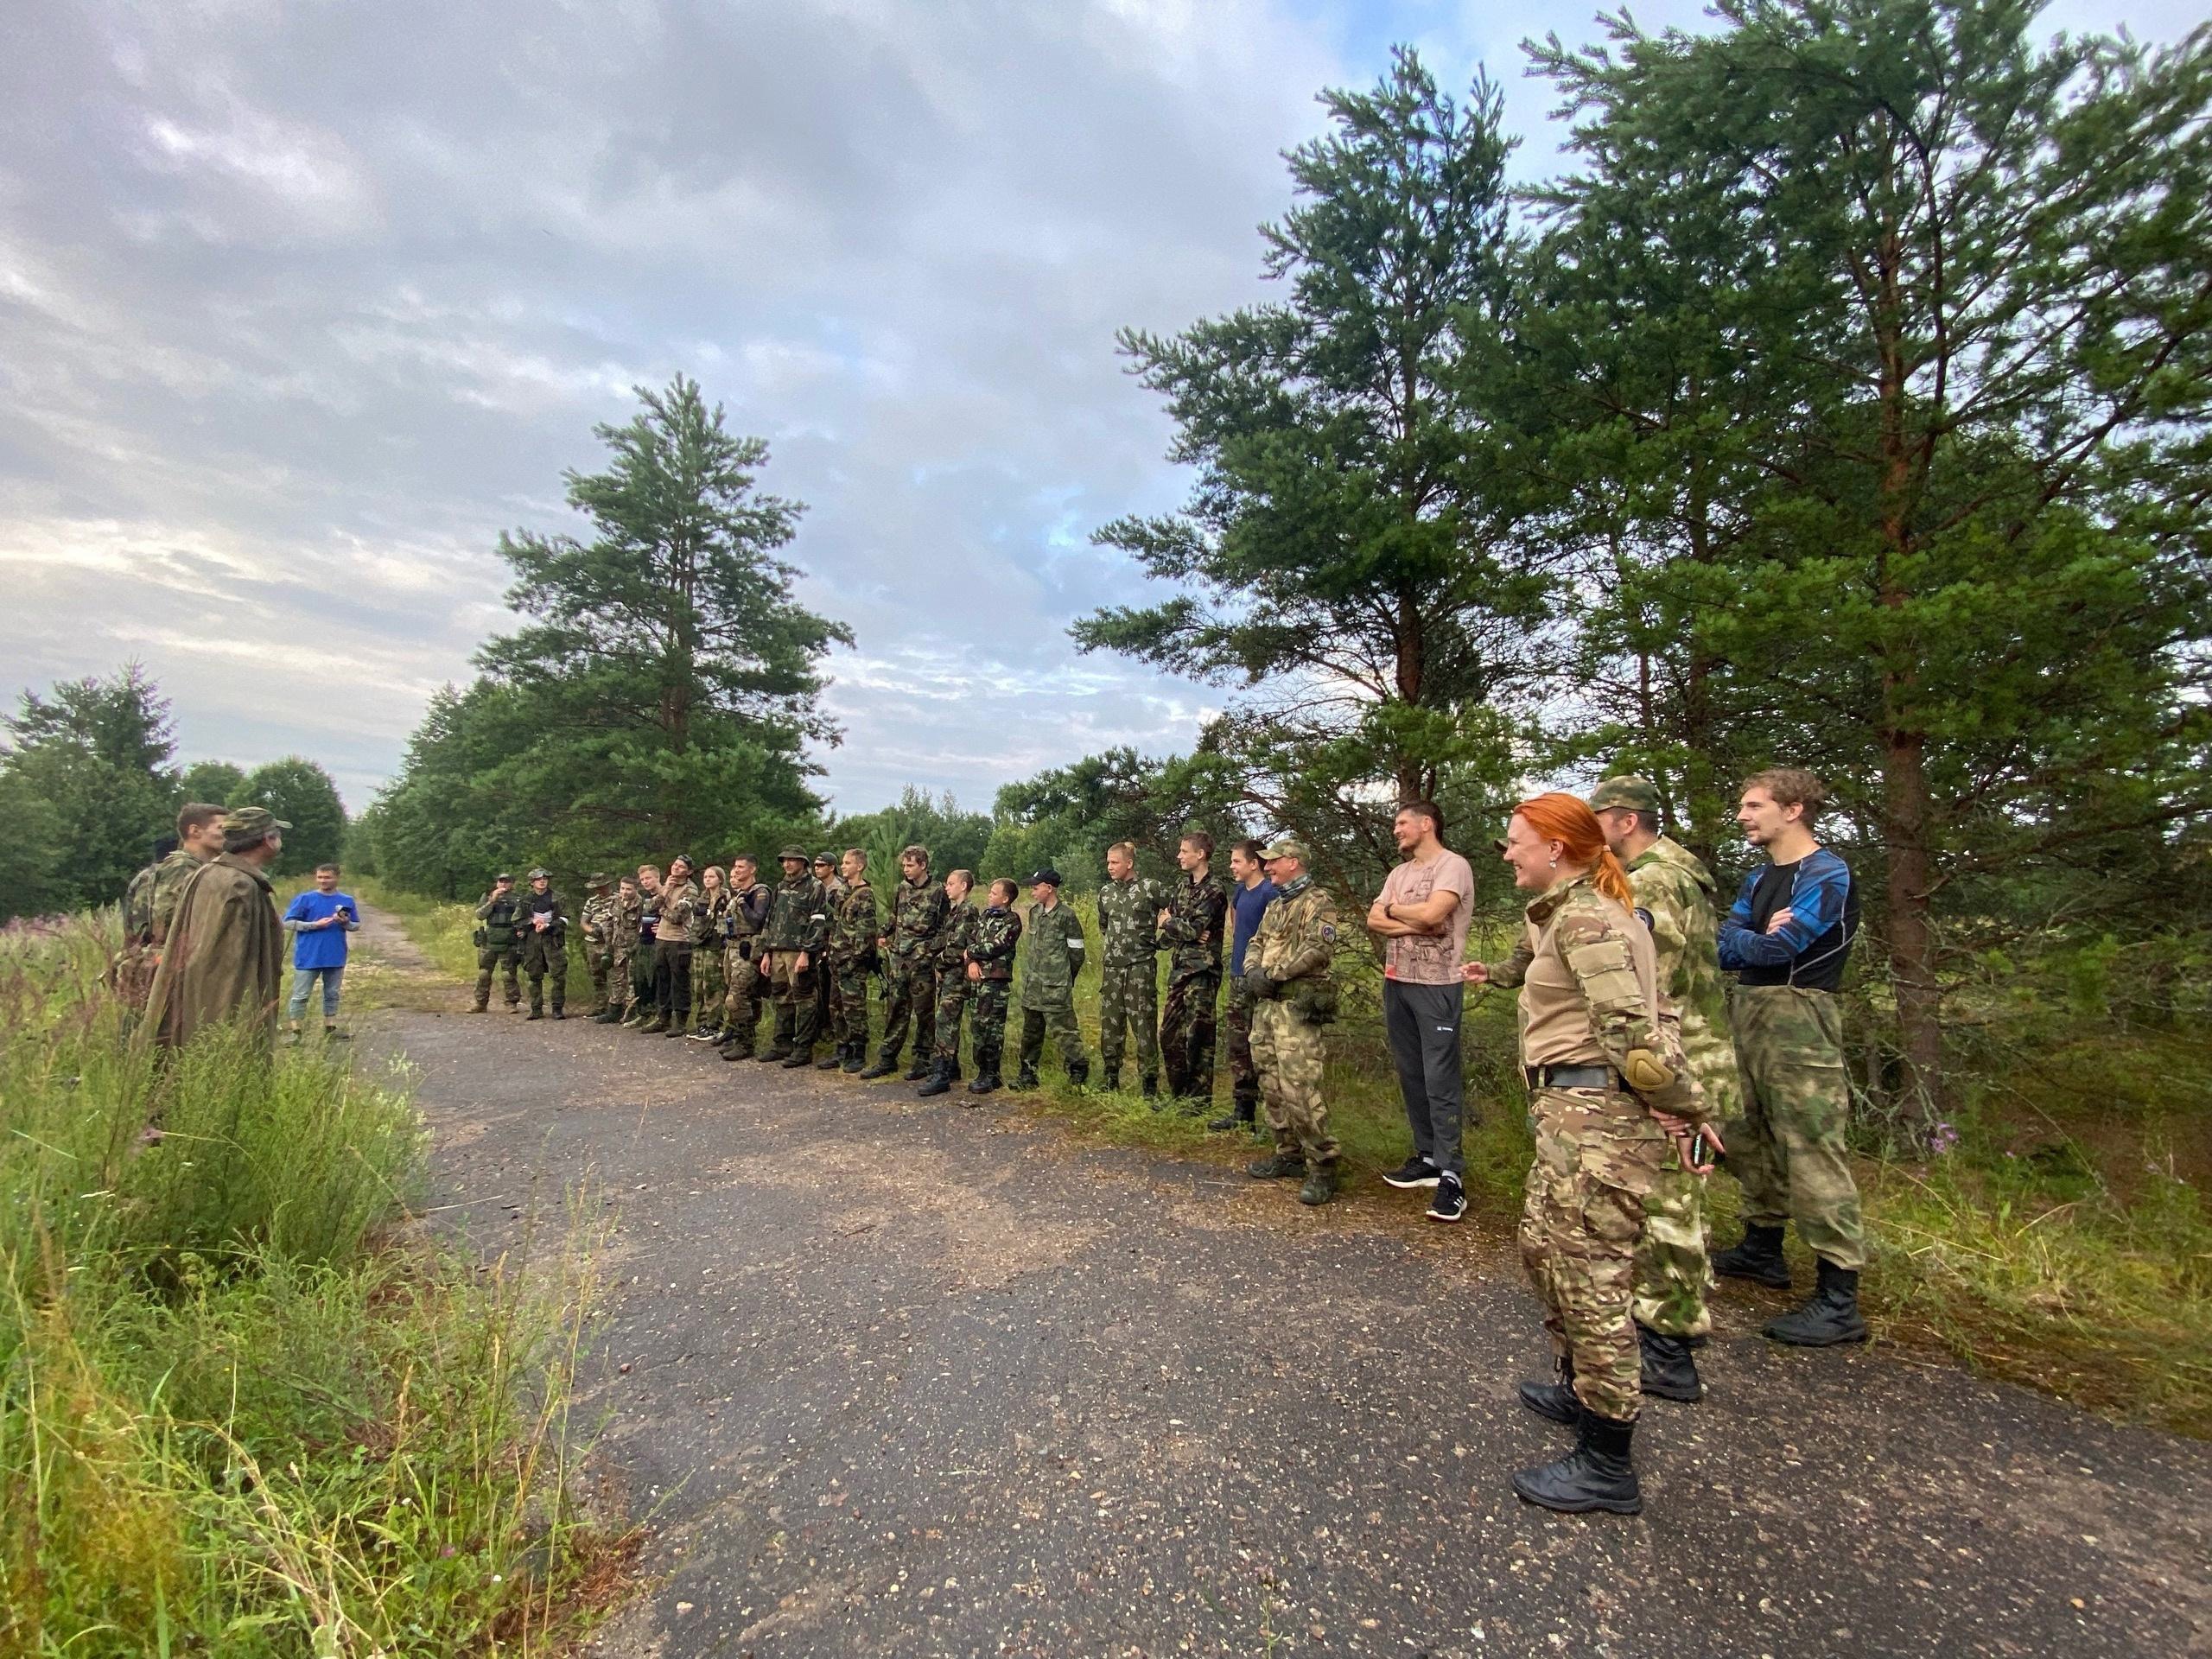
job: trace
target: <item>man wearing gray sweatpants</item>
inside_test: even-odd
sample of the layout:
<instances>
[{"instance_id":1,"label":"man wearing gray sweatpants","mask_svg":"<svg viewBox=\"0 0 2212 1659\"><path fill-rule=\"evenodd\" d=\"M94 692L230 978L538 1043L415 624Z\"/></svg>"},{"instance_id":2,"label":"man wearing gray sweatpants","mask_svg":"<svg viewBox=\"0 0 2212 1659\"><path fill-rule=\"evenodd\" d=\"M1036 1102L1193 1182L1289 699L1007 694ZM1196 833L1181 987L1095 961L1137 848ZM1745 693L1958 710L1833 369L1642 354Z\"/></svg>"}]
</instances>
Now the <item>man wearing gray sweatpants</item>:
<instances>
[{"instance_id":1,"label":"man wearing gray sweatpants","mask_svg":"<svg viewBox=\"0 0 2212 1659\"><path fill-rule=\"evenodd\" d=\"M1385 1179L1400 1189L1433 1189L1428 1217L1454 1223L1465 1214L1463 1137L1464 1096L1460 1036L1465 988L1459 971L1469 927L1472 873L1467 861L1443 846L1441 813L1433 802L1406 803L1395 816L1394 832L1404 861L1394 868L1368 914L1367 927L1384 943L1384 1020L1414 1142L1413 1154Z\"/></svg>"}]
</instances>

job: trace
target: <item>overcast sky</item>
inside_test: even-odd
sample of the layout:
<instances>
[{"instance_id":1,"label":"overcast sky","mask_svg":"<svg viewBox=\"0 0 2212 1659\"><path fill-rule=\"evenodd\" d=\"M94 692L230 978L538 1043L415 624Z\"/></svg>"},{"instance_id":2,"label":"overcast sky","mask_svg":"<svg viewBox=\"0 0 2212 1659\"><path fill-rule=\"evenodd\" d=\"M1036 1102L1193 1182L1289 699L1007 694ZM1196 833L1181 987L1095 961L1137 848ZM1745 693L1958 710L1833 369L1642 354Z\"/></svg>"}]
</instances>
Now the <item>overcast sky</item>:
<instances>
[{"instance_id":1,"label":"overcast sky","mask_svg":"<svg viewBox=\"0 0 2212 1659\"><path fill-rule=\"evenodd\" d=\"M809 604L853 625L859 645L828 663L844 746L819 754L836 808L868 810L911 781L985 807L1000 783L1119 742L1163 753L1187 745L1217 694L1071 647L1071 618L1147 590L1090 532L1121 513L1174 506L1189 482L1165 462L1168 423L1114 355L1120 326L1168 330L1261 296L1255 226L1287 204L1281 151L1316 130L1318 87L1370 83L1403 40L1459 87L1482 60L1506 84L1525 177L1553 164L1547 91L1520 73L1522 35L1592 35L1586 5L1079 0L995 4L906 0L308 2L305 0L51 0L15 10L0 97L0 695L142 660L175 702L182 755L252 764L290 752L321 760L358 810L391 772L427 700L509 616L499 531L569 528L560 474L599 462L593 424L628 416L632 386L689 372L773 452L766 486L810 504L792 556ZM2171 39L2202 10L2198 0L2073 0L2045 15L2048 29L2116 26ZM1648 27L1699 20L1692 4L1637 7Z\"/></svg>"}]
</instances>

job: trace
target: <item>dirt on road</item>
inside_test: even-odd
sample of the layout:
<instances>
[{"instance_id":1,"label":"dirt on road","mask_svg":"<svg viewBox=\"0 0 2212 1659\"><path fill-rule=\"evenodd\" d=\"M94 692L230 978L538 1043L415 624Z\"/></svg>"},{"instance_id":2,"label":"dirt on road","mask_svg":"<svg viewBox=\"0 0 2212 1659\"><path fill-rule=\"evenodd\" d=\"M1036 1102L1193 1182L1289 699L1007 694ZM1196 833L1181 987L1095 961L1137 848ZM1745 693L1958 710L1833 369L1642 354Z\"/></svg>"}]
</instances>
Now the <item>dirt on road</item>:
<instances>
[{"instance_id":1,"label":"dirt on road","mask_svg":"<svg viewBox=\"0 0 2212 1659\"><path fill-rule=\"evenodd\" d=\"M370 1020L374 1046L404 1053L433 1132L440 1217L486 1251L515 1247L581 1187L613 1226L588 1408L605 1420L601 1452L653 1529L649 1590L595 1637L594 1651L620 1656L1091 1655L2158 1655L2212 1652L2212 1450L1888 1352L1783 1351L1754 1334L1776 1302L1724 1296L1700 1406L1648 1405L1637 1441L1647 1505L1638 1519L1559 1517L1520 1503L1510 1472L1566 1450L1568 1434L1517 1406L1513 1384L1545 1363L1535 1308L1505 1249L1468 1230L1407 1225L1395 1198L1303 1211L1291 1189L1141 1152L1084 1146L1004 1095L981 1109L913 1097L912 1086L723 1061L702 1046L590 1023L469 1014L457 988ZM399 973L423 971L387 922L372 916L363 944Z\"/></svg>"}]
</instances>

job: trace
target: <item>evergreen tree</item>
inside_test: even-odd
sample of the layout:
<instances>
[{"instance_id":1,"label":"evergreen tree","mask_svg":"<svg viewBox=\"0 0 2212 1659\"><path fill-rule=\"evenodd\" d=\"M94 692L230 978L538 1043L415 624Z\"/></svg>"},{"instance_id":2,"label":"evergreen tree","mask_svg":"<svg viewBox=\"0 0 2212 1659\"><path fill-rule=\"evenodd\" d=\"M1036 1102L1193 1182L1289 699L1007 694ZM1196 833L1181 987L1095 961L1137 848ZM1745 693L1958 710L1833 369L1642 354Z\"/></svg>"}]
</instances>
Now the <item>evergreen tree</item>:
<instances>
[{"instance_id":1,"label":"evergreen tree","mask_svg":"<svg viewBox=\"0 0 2212 1659\"><path fill-rule=\"evenodd\" d=\"M932 875L940 880L953 868L977 869L993 827L991 818L983 813L963 811L949 791L936 798L909 784L896 804L874 812L839 818L828 834L828 849L839 856L847 847L857 846L868 854L871 882L885 890L901 875L897 855L907 845L920 844L931 849Z\"/></svg>"},{"instance_id":2,"label":"evergreen tree","mask_svg":"<svg viewBox=\"0 0 2212 1659\"><path fill-rule=\"evenodd\" d=\"M334 782L321 765L296 755L263 764L245 778L238 792L228 804L264 805L276 817L293 825L283 836L283 849L272 874L286 877L311 872L319 862L337 861L346 841L346 817Z\"/></svg>"},{"instance_id":3,"label":"evergreen tree","mask_svg":"<svg viewBox=\"0 0 2212 1659\"><path fill-rule=\"evenodd\" d=\"M226 805L248 803L252 798L246 794L246 774L243 769L228 762L204 760L193 763L184 770L178 786L179 803L197 802Z\"/></svg>"},{"instance_id":4,"label":"evergreen tree","mask_svg":"<svg viewBox=\"0 0 2212 1659\"><path fill-rule=\"evenodd\" d=\"M153 840L173 822L176 785L169 705L137 663L105 679L91 677L57 684L46 697L26 691L16 715L3 718L10 746L0 758L0 777L10 781L14 798L44 804L38 821L50 823L55 833L54 877L40 906L70 910L118 901L130 876L150 859ZM12 913L23 913L25 899L10 900Z\"/></svg>"}]
</instances>

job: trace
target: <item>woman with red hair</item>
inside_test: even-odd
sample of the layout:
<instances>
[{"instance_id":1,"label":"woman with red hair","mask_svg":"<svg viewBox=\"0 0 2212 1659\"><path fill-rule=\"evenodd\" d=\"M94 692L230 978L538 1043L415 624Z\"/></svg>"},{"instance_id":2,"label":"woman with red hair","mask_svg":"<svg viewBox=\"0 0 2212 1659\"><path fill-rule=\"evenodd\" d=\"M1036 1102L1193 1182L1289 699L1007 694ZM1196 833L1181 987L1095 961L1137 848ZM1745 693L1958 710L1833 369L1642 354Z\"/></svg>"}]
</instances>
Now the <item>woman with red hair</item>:
<instances>
[{"instance_id":1,"label":"woman with red hair","mask_svg":"<svg viewBox=\"0 0 2212 1659\"><path fill-rule=\"evenodd\" d=\"M1464 965L1468 982L1521 989L1519 1033L1537 1135L1519 1234L1524 1267L1544 1306L1560 1381L1522 1385L1521 1400L1541 1415L1578 1427L1578 1446L1566 1459L1516 1474L1512 1484L1522 1498L1557 1510L1637 1513L1642 1504L1630 1448L1641 1401L1641 1354L1631 1317L1636 1250L1644 1226L1644 1201L1663 1169L1669 1139L1682 1149L1683 1164L1703 1106L1664 1019L1649 931L1633 912L1630 887L1590 808L1575 796L1554 791L1523 802L1514 810L1502 849L1519 887L1536 895L1526 907L1526 935L1506 962Z\"/></svg>"}]
</instances>

